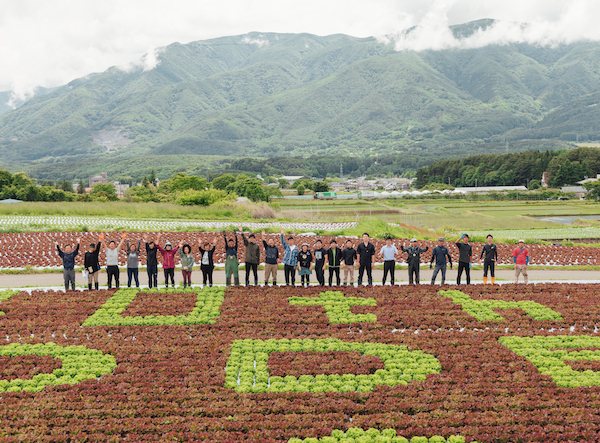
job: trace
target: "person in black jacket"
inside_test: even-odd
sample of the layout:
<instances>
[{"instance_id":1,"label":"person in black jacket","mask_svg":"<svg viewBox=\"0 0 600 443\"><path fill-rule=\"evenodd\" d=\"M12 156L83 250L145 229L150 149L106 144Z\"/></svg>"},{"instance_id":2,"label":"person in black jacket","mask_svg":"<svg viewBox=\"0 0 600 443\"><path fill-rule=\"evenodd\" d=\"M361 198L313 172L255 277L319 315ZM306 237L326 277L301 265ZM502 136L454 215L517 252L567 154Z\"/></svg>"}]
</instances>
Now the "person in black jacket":
<instances>
[{"instance_id":1,"label":"person in black jacket","mask_svg":"<svg viewBox=\"0 0 600 443\"><path fill-rule=\"evenodd\" d=\"M265 251L264 285L267 286L270 278L272 275L273 286L277 286L277 276L278 264L279 250L275 244L275 241L273 237L269 237L268 241L264 241L265 231L266 230L262 230L261 234L261 238Z\"/></svg>"},{"instance_id":2,"label":"person in black jacket","mask_svg":"<svg viewBox=\"0 0 600 443\"><path fill-rule=\"evenodd\" d=\"M303 243L300 251L298 254L298 270L301 277L301 283L303 287L306 283L307 288L310 284L310 278L312 263L312 254L309 250L309 246L307 243Z\"/></svg>"},{"instance_id":3,"label":"person in black jacket","mask_svg":"<svg viewBox=\"0 0 600 443\"><path fill-rule=\"evenodd\" d=\"M495 263L497 260L497 246L493 242L493 237L490 233L487 236L487 243L483 246L482 251L480 257L480 264L483 258L484 273L483 278L483 283L487 285L488 275L488 268L491 274L491 285L495 284Z\"/></svg>"},{"instance_id":4,"label":"person in black jacket","mask_svg":"<svg viewBox=\"0 0 600 443\"><path fill-rule=\"evenodd\" d=\"M352 287L354 284L354 271L356 266L355 262L357 258L357 253L353 246L352 240L347 240L345 246L345 247L342 251L343 273L343 283L345 287L349 282Z\"/></svg>"},{"instance_id":5,"label":"person in black jacket","mask_svg":"<svg viewBox=\"0 0 600 443\"><path fill-rule=\"evenodd\" d=\"M146 236L143 236L142 239L145 244L146 254L146 263L148 279L148 284L149 288L157 287L157 276L158 272L157 249L154 241L147 242Z\"/></svg>"},{"instance_id":6,"label":"person in black jacket","mask_svg":"<svg viewBox=\"0 0 600 443\"><path fill-rule=\"evenodd\" d=\"M225 262L226 286L230 286L231 282L231 276L233 275L234 279L234 283L237 287L239 284L239 263L237 258L238 250L238 240L236 231L234 229L233 234L235 238L235 243L233 239L228 239L225 231L222 232L225 242L226 261Z\"/></svg>"},{"instance_id":7,"label":"person in black jacket","mask_svg":"<svg viewBox=\"0 0 600 443\"><path fill-rule=\"evenodd\" d=\"M85 254L84 259L84 266L88 274L88 290L92 290L92 283L94 283L95 290L99 290L98 277L100 268L99 261L99 254L101 247L101 242L104 238L104 234L100 233L97 244L92 243L88 248L88 250Z\"/></svg>"},{"instance_id":8,"label":"person in black jacket","mask_svg":"<svg viewBox=\"0 0 600 443\"><path fill-rule=\"evenodd\" d=\"M322 245L322 240L318 239L315 245L314 255L315 261L315 270L316 276L320 286L325 286L324 269L327 255L327 251Z\"/></svg>"},{"instance_id":9,"label":"person in black jacket","mask_svg":"<svg viewBox=\"0 0 600 443\"><path fill-rule=\"evenodd\" d=\"M212 243L206 241L202 247L200 238L197 239L201 258L201 262L200 260L202 275L203 273L203 286L206 286L208 279L209 287L213 287L213 274L214 266L213 255L215 251L216 247L216 238L212 240Z\"/></svg>"},{"instance_id":10,"label":"person in black jacket","mask_svg":"<svg viewBox=\"0 0 600 443\"><path fill-rule=\"evenodd\" d=\"M368 285L371 286L373 282L372 276L372 272L374 257L375 253L376 253L374 245L370 242L370 238L369 234L365 232L362 237L363 241L357 247L356 251L358 255L359 259L358 286L362 284L364 272L366 270L368 281Z\"/></svg>"},{"instance_id":11,"label":"person in black jacket","mask_svg":"<svg viewBox=\"0 0 600 443\"><path fill-rule=\"evenodd\" d=\"M420 284L420 269L421 253L428 251L428 247L424 248L419 247L418 244L417 239L411 239L411 246L405 248L403 244L401 247L402 251L407 253L408 255L407 261L408 265L409 279L409 284L413 284L413 274L415 284Z\"/></svg>"},{"instance_id":12,"label":"person in black jacket","mask_svg":"<svg viewBox=\"0 0 600 443\"><path fill-rule=\"evenodd\" d=\"M459 251L459 259L457 281L457 285L461 285L461 279L462 271L464 270L466 274L466 281L467 285L470 284L470 272L472 253L472 246L468 244L469 240L469 236L467 234L463 234L455 243ZM459 242L463 239L463 243Z\"/></svg>"},{"instance_id":13,"label":"person in black jacket","mask_svg":"<svg viewBox=\"0 0 600 443\"><path fill-rule=\"evenodd\" d=\"M245 282L246 286L250 286L250 274L252 271L254 278L254 284L258 286L258 266L260 262L260 250L259 246L256 242L256 238L255 234L251 233L246 237L240 225L239 229L246 249L245 256L245 267L246 271L245 276Z\"/></svg>"},{"instance_id":14,"label":"person in black jacket","mask_svg":"<svg viewBox=\"0 0 600 443\"><path fill-rule=\"evenodd\" d=\"M333 278L334 274L336 277L336 285L339 286L340 284L340 264L342 257L342 253L341 249L337 245L335 238L330 241L330 247L327 252L327 260L329 271L329 286L332 286Z\"/></svg>"},{"instance_id":15,"label":"person in black jacket","mask_svg":"<svg viewBox=\"0 0 600 443\"><path fill-rule=\"evenodd\" d=\"M76 238L77 246L73 251L71 244L65 244L64 251L61 250L57 241L54 238L54 242L57 249L59 257L63 260L63 275L64 279L65 291L69 291L69 284L71 284L72 290L75 291L75 258L79 252L80 242L80 238Z\"/></svg>"}]
</instances>

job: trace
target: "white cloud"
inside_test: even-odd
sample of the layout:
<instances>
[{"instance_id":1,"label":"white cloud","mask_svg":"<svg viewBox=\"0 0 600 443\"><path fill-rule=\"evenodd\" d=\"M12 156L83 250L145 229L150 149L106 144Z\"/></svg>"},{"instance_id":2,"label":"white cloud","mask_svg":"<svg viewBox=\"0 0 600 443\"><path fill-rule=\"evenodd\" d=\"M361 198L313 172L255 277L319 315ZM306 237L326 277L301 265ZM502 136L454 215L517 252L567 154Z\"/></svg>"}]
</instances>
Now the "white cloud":
<instances>
[{"instance_id":1,"label":"white cloud","mask_svg":"<svg viewBox=\"0 0 600 443\"><path fill-rule=\"evenodd\" d=\"M223 0L219 2L204 0L105 0L101 2L90 0L2 0L0 18L0 90L13 90L16 98L27 98L37 86L54 87L94 72L101 72L112 66L140 66L146 70L155 68L159 60L157 49L175 42L186 43L192 41L234 35L244 36L251 32L295 33L305 32L321 35L343 33L360 37L388 35L392 37L398 49L420 50L429 48L474 47L495 43L524 42L546 44L569 43L580 39L600 40L600 28L596 22L600 9L599 0L327 0ZM494 18L504 21L463 41L455 41L447 26L481 18ZM258 37L249 44L265 44L266 39ZM418 27L407 35L399 32L413 26ZM530 22L526 28L521 28L517 23Z\"/></svg>"}]
</instances>

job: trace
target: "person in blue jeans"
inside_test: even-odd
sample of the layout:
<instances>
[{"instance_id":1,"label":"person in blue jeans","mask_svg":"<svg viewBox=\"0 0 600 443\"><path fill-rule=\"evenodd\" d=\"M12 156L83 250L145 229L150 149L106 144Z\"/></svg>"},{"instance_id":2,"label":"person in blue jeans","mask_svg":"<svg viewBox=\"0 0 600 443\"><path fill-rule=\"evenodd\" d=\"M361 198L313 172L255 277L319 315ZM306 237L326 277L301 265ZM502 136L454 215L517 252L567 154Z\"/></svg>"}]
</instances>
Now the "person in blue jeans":
<instances>
[{"instance_id":1,"label":"person in blue jeans","mask_svg":"<svg viewBox=\"0 0 600 443\"><path fill-rule=\"evenodd\" d=\"M295 280L296 274L295 270L298 265L298 255L299 251L298 247L294 243L294 238L290 236L287 242L284 237L285 232L283 228L281 230L281 242L284 248L284 256L282 261L284 265L284 270L286 285L295 285Z\"/></svg>"},{"instance_id":2,"label":"person in blue jeans","mask_svg":"<svg viewBox=\"0 0 600 443\"><path fill-rule=\"evenodd\" d=\"M140 250L141 240L138 240L137 247L133 242L130 246L130 243L127 239L127 267L128 283L128 287L131 287L132 276L135 281L137 287L139 287L139 255Z\"/></svg>"},{"instance_id":3,"label":"person in blue jeans","mask_svg":"<svg viewBox=\"0 0 600 443\"><path fill-rule=\"evenodd\" d=\"M440 237L438 240L438 245L434 247L430 264L430 270L434 261L436 262L435 268L433 272L431 280L431 284L434 285L438 273L440 270L442 274L441 281L442 286L445 282L447 261L446 260L446 256L452 270L452 261L451 257L447 248L444 244L444 238Z\"/></svg>"}]
</instances>

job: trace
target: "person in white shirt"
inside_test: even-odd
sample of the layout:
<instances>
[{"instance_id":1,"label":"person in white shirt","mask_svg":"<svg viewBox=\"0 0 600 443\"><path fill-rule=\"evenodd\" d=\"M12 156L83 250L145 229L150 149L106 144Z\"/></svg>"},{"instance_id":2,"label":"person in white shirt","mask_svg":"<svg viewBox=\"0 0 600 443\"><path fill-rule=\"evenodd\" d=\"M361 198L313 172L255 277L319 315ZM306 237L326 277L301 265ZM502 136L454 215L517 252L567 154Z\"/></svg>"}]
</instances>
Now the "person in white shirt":
<instances>
[{"instance_id":1,"label":"person in white shirt","mask_svg":"<svg viewBox=\"0 0 600 443\"><path fill-rule=\"evenodd\" d=\"M108 289L112 289L112 282L114 277L115 282L115 286L118 290L120 284L119 281L120 274L119 267L119 260L118 258L119 252L122 248L128 233L123 233L120 243L117 245L115 241L113 240L110 241L106 250L106 260L108 283Z\"/></svg>"},{"instance_id":2,"label":"person in white shirt","mask_svg":"<svg viewBox=\"0 0 600 443\"><path fill-rule=\"evenodd\" d=\"M392 244L392 240L389 236L385 238L386 245L382 247L381 252L383 256L384 264L384 271L383 276L382 285L385 285L386 279L389 271L391 285L394 285L395 279L395 256L398 252L397 248Z\"/></svg>"}]
</instances>

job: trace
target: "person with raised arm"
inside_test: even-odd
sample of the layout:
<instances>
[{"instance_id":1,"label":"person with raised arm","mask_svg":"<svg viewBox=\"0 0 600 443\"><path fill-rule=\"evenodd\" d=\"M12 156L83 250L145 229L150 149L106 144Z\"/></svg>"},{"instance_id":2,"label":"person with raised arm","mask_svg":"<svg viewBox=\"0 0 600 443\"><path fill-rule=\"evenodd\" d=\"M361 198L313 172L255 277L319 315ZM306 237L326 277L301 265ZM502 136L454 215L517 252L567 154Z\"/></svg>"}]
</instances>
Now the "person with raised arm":
<instances>
[{"instance_id":1,"label":"person with raised arm","mask_svg":"<svg viewBox=\"0 0 600 443\"><path fill-rule=\"evenodd\" d=\"M66 243L63 247L64 251L61 250L56 238L54 239L54 243L58 251L58 256L62 259L63 265L63 274L64 280L65 292L69 290L69 285L71 285L73 292L75 289L75 257L79 254L80 239L79 236L76 240L77 245L74 251L70 243Z\"/></svg>"},{"instance_id":2,"label":"person with raised arm","mask_svg":"<svg viewBox=\"0 0 600 443\"><path fill-rule=\"evenodd\" d=\"M296 268L298 264L298 257L299 249L295 244L293 236L288 236L287 243L284 237L285 230L281 227L281 242L284 248L284 255L283 260L286 285L290 285L295 286Z\"/></svg>"},{"instance_id":3,"label":"person with raised arm","mask_svg":"<svg viewBox=\"0 0 600 443\"><path fill-rule=\"evenodd\" d=\"M141 242L141 238L137 244L137 248L134 242L131 245L127 239L127 265L128 287L131 287L132 277L135 281L136 287L139 287L139 257Z\"/></svg>"},{"instance_id":4,"label":"person with raised arm","mask_svg":"<svg viewBox=\"0 0 600 443\"><path fill-rule=\"evenodd\" d=\"M120 242L118 244L113 240L110 241L105 252L106 256L106 260L107 278L108 289L112 289L113 278L115 282L115 286L117 289L120 287L119 254L124 244L127 234L128 233L122 233Z\"/></svg>"},{"instance_id":5,"label":"person with raised arm","mask_svg":"<svg viewBox=\"0 0 600 443\"><path fill-rule=\"evenodd\" d=\"M165 287L168 288L169 278L170 278L173 289L175 286L174 278L175 262L175 255L179 249L179 245L173 249L172 245L168 240L165 244L164 248L160 246L161 233L159 233L157 237L157 241L156 246L161 253L163 260L163 269L165 280Z\"/></svg>"},{"instance_id":6,"label":"person with raised arm","mask_svg":"<svg viewBox=\"0 0 600 443\"><path fill-rule=\"evenodd\" d=\"M234 283L237 287L239 284L239 265L237 256L238 254L238 240L237 235L234 228L233 234L235 238L235 243L233 239L228 239L225 231L222 231L225 242L225 247L226 257L225 264L226 286L230 286L231 282L231 276L235 277L234 278Z\"/></svg>"},{"instance_id":7,"label":"person with raised arm","mask_svg":"<svg viewBox=\"0 0 600 443\"><path fill-rule=\"evenodd\" d=\"M85 254L84 259L84 267L87 272L88 282L88 290L92 290L92 282L94 285L95 291L99 289L98 277L100 268L99 261L99 255L101 247L101 242L104 238L104 234L100 233L97 244L92 243L89 245L88 250Z\"/></svg>"},{"instance_id":8,"label":"person with raised arm","mask_svg":"<svg viewBox=\"0 0 600 443\"><path fill-rule=\"evenodd\" d=\"M197 240L198 243L199 251L201 255L201 269L203 276L203 286L206 286L208 280L209 287L213 287L213 278L214 264L213 255L216 249L216 238L213 238L210 242L206 240L203 244L199 236Z\"/></svg>"},{"instance_id":9,"label":"person with raised arm","mask_svg":"<svg viewBox=\"0 0 600 443\"><path fill-rule=\"evenodd\" d=\"M277 279L278 263L279 251L272 236L265 242L265 230L263 229L261 233L261 238L263 245L265 249L265 256L264 283L266 287L270 279L272 276L273 286L277 286Z\"/></svg>"},{"instance_id":10,"label":"person with raised arm","mask_svg":"<svg viewBox=\"0 0 600 443\"><path fill-rule=\"evenodd\" d=\"M468 234L464 233L461 237L456 240L455 243L459 251L458 275L457 276L457 285L461 285L461 277L464 269L466 276L466 285L470 284L470 273L471 261L473 249L469 242L469 238ZM461 244L461 240L463 241Z\"/></svg>"},{"instance_id":11,"label":"person with raised arm","mask_svg":"<svg viewBox=\"0 0 600 443\"><path fill-rule=\"evenodd\" d=\"M150 242L147 241L147 237L144 235L142 239L145 244L146 254L146 264L148 279L148 288L157 287L157 282L158 264L156 242L150 240Z\"/></svg>"},{"instance_id":12,"label":"person with raised arm","mask_svg":"<svg viewBox=\"0 0 600 443\"><path fill-rule=\"evenodd\" d=\"M247 239L245 236L240 225L239 229L245 246L245 285L248 286L250 285L250 272L252 272L254 277L254 284L258 286L258 266L260 262L260 250L259 246L256 242L256 238L254 233L250 233Z\"/></svg>"}]
</instances>

